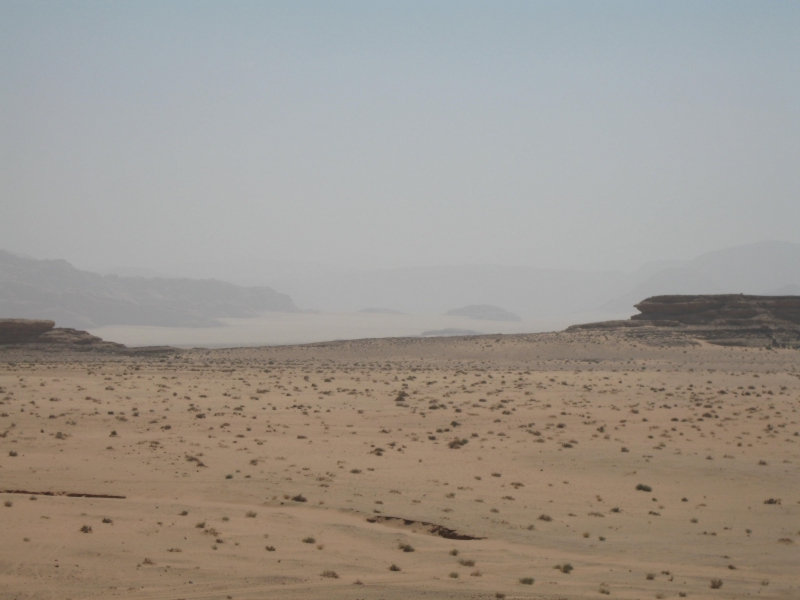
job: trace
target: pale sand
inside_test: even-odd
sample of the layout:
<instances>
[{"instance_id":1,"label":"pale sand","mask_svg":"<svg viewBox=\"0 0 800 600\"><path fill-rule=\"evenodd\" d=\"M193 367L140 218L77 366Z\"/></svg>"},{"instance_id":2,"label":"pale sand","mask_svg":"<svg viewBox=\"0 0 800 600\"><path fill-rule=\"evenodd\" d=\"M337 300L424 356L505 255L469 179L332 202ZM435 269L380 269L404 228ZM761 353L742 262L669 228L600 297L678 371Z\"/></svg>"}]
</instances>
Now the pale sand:
<instances>
[{"instance_id":1,"label":"pale sand","mask_svg":"<svg viewBox=\"0 0 800 600\"><path fill-rule=\"evenodd\" d=\"M184 327L123 326L107 326L91 329L90 333L103 339L132 346L167 345L186 348L197 347L225 347L303 344L332 340L418 336L424 331L451 328L474 331L486 334L536 333L564 329L569 325L616 318L627 319L630 314L612 315L605 313L579 313L556 318L519 322L485 321L446 315L406 315L363 313L285 313L274 312L250 319L219 319L225 326L196 328Z\"/></svg>"},{"instance_id":2,"label":"pale sand","mask_svg":"<svg viewBox=\"0 0 800 600\"><path fill-rule=\"evenodd\" d=\"M569 334L418 340L370 340L322 345L190 352L175 359L45 355L33 363L8 364L26 357L0 351L0 489L119 495L124 500L0 493L0 555L0 598L260 599L265 598L385 599L416 598L617 598L800 598L800 529L800 356L797 351L732 349L706 345L661 347L595 332ZM481 540L444 540L419 523L367 522L381 515L437 524ZM553 568L567 562L575 568L568 574ZM457 450L448 446L455 438L469 441ZM722 588L710 589L711 579L722 579ZM651 492L635 490L638 483L653 487Z\"/></svg>"}]
</instances>

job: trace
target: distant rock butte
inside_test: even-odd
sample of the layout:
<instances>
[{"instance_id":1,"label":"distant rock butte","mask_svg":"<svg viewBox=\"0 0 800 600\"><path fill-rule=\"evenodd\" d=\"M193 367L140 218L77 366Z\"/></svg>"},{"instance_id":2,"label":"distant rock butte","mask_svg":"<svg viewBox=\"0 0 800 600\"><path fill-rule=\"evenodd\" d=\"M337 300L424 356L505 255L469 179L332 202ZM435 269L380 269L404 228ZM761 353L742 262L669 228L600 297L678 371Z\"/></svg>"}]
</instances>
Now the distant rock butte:
<instances>
[{"instance_id":1,"label":"distant rock butte","mask_svg":"<svg viewBox=\"0 0 800 600\"><path fill-rule=\"evenodd\" d=\"M633 315L629 321L610 321L570 326L567 331L586 329L611 329L656 328L683 331L695 337L720 345L747 346L800 347L800 296L762 296L735 294L715 295L671 295L650 297L635 305L641 314Z\"/></svg>"},{"instance_id":2,"label":"distant rock butte","mask_svg":"<svg viewBox=\"0 0 800 600\"><path fill-rule=\"evenodd\" d=\"M446 315L455 316L461 316L478 320L507 321L521 321L522 319L517 315L507 310L497 306L486 304L471 305L447 311Z\"/></svg>"},{"instance_id":3,"label":"distant rock butte","mask_svg":"<svg viewBox=\"0 0 800 600\"><path fill-rule=\"evenodd\" d=\"M32 340L44 333L53 329L55 325L55 321L47 320L11 319L0 319L0 344L17 343L24 343Z\"/></svg>"},{"instance_id":4,"label":"distant rock butte","mask_svg":"<svg viewBox=\"0 0 800 600\"><path fill-rule=\"evenodd\" d=\"M52 320L0 319L0 348L50 349L55 350L64 349L132 354L156 354L177 352L177 349L165 347L128 348L122 344L106 341L85 331L68 328L57 328Z\"/></svg>"}]
</instances>

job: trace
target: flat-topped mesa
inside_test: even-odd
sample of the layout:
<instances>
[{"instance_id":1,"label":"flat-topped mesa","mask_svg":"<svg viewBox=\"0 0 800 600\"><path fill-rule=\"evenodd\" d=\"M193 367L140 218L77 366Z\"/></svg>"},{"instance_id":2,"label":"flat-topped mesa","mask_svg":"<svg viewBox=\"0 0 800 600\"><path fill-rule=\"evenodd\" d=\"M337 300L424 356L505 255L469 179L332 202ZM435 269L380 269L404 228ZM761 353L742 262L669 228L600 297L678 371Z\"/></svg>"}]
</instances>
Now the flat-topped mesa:
<instances>
[{"instance_id":1,"label":"flat-topped mesa","mask_svg":"<svg viewBox=\"0 0 800 600\"><path fill-rule=\"evenodd\" d=\"M55 322L51 320L8 319L0 319L0 344L15 344L31 342L44 333L52 330L55 326Z\"/></svg>"},{"instance_id":2,"label":"flat-topped mesa","mask_svg":"<svg viewBox=\"0 0 800 600\"><path fill-rule=\"evenodd\" d=\"M124 345L106 341L85 331L68 328L56 328L53 320L0 319L0 347L49 348L65 348L110 351L126 349Z\"/></svg>"},{"instance_id":3,"label":"flat-topped mesa","mask_svg":"<svg viewBox=\"0 0 800 600\"><path fill-rule=\"evenodd\" d=\"M633 316L628 320L610 321L569 326L566 331L593 330L616 330L630 336L637 337L646 343L666 343L666 339L700 339L717 345L783 348L800 348L800 296L760 296L736 294L719 295L670 295L650 297L635 306L642 313Z\"/></svg>"},{"instance_id":4,"label":"flat-topped mesa","mask_svg":"<svg viewBox=\"0 0 800 600\"><path fill-rule=\"evenodd\" d=\"M800 325L800 296L762 296L734 294L722 295L672 295L649 297L635 306L642 314L632 316L631 320L656 321L674 321L688 325L752 326L783 321Z\"/></svg>"}]
</instances>

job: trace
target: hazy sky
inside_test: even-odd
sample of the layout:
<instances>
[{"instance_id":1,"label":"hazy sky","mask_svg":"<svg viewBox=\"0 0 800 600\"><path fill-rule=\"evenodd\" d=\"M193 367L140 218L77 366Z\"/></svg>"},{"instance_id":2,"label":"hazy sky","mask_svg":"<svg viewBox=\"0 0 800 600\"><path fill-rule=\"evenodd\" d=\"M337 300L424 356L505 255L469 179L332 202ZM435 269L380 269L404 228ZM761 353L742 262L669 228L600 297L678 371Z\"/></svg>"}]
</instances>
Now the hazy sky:
<instances>
[{"instance_id":1,"label":"hazy sky","mask_svg":"<svg viewBox=\"0 0 800 600\"><path fill-rule=\"evenodd\" d=\"M1 1L0 6L0 247L40 258L66 258L81 266L119 265L149 267L196 260L305 260L366 267L478 263L587 268L629 268L651 259L692 257L708 250L766 239L800 242L800 1L521 2L498 1L146 2Z\"/></svg>"}]
</instances>

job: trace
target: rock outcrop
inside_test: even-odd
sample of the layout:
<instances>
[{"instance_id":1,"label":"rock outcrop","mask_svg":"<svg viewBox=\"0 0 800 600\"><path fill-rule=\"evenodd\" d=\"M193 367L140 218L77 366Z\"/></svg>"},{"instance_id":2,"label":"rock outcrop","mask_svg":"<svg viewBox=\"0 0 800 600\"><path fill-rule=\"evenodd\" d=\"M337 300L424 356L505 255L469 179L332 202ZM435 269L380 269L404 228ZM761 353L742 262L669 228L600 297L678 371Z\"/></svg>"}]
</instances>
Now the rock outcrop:
<instances>
[{"instance_id":1,"label":"rock outcrop","mask_svg":"<svg viewBox=\"0 0 800 600\"><path fill-rule=\"evenodd\" d=\"M54 321L44 320L14 319L0 319L0 352L62 352L66 351L110 353L132 355L174 354L181 351L170 347L155 347L129 348L122 344L106 341L85 331L68 328L56 328Z\"/></svg>"},{"instance_id":2,"label":"rock outcrop","mask_svg":"<svg viewBox=\"0 0 800 600\"><path fill-rule=\"evenodd\" d=\"M30 342L44 333L53 329L55 325L55 321L47 320L9 319L0 319L0 344L10 344Z\"/></svg>"},{"instance_id":3,"label":"rock outcrop","mask_svg":"<svg viewBox=\"0 0 800 600\"><path fill-rule=\"evenodd\" d=\"M631 319L651 321L670 320L689 325L751 326L755 324L782 321L800 325L800 296L761 296L726 294L724 295L693 295L656 296L646 299L635 306L642 314L632 316Z\"/></svg>"},{"instance_id":4,"label":"rock outcrop","mask_svg":"<svg viewBox=\"0 0 800 600\"><path fill-rule=\"evenodd\" d=\"M641 314L633 315L629 321L611 321L571 326L568 331L584 329L615 329L638 330L645 336L648 329L674 330L718 345L800 348L800 296L761 296L734 294L715 295L674 295L649 297L636 305Z\"/></svg>"}]
</instances>

